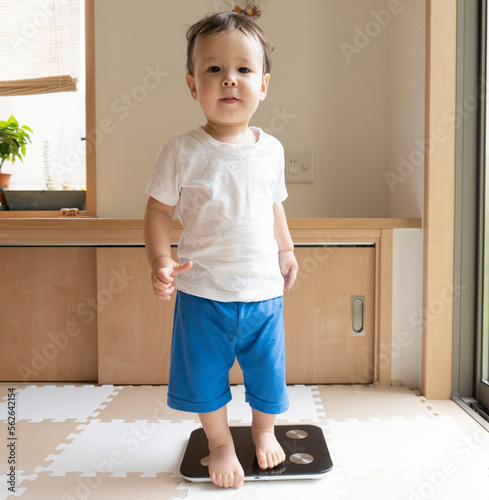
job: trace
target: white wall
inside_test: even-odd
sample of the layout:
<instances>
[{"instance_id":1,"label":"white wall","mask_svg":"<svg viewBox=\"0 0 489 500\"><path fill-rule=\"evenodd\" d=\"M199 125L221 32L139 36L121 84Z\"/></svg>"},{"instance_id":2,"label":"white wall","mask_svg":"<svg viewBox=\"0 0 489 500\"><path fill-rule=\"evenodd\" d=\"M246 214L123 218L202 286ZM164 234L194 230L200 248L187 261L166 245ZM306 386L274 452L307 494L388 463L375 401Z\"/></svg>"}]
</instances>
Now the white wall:
<instances>
[{"instance_id":1,"label":"white wall","mask_svg":"<svg viewBox=\"0 0 489 500\"><path fill-rule=\"evenodd\" d=\"M411 145L419 128L397 128L398 118L414 105L418 110L424 106L424 94L405 89L402 96L410 95L410 102L401 104L392 88L392 82L404 81L399 71L407 57L418 64L424 50L416 29L408 29L411 25L424 26L424 1L394 0L269 0L259 23L276 46L269 94L252 122L274 133L286 147L314 149L316 157L316 182L311 185L290 185L286 208L288 217L384 217L389 215L392 198L384 174L401 143ZM203 117L197 103L191 99L184 81L185 29L204 14L234 3L223 0L140 0L97 0L96 5L96 27L97 121L99 129L99 144L97 154L98 216L103 217L142 217L145 204L144 188L160 145L170 134L203 124ZM392 29L394 24L403 26L403 35ZM396 53L401 59L396 70ZM403 212L401 205L392 212ZM150 73L160 73L156 80Z\"/></svg>"},{"instance_id":2,"label":"white wall","mask_svg":"<svg viewBox=\"0 0 489 500\"><path fill-rule=\"evenodd\" d=\"M412 385L419 388L421 383L421 359L422 337L421 333L422 319L423 253L422 241L423 241L422 229L404 229L394 230L393 249L393 289L392 334L392 379L401 381L403 385Z\"/></svg>"}]
</instances>

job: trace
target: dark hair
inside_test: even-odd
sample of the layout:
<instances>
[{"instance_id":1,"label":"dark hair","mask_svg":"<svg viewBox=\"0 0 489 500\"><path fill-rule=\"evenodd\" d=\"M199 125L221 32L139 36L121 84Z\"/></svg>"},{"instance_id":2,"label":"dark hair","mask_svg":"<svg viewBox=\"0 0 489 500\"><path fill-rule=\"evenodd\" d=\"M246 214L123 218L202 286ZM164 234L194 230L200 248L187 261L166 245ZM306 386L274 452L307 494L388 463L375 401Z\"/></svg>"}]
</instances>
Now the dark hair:
<instances>
[{"instance_id":1,"label":"dark hair","mask_svg":"<svg viewBox=\"0 0 489 500\"><path fill-rule=\"evenodd\" d=\"M198 37L209 37L232 29L239 30L248 36L254 38L261 43L263 51L263 73L269 73L271 68L271 60L270 55L274 47L267 39L262 29L250 19L244 15L236 12L220 12L209 15L192 25L187 32L187 62L186 67L188 73L193 74L194 70L193 59L193 53L196 41Z\"/></svg>"}]
</instances>

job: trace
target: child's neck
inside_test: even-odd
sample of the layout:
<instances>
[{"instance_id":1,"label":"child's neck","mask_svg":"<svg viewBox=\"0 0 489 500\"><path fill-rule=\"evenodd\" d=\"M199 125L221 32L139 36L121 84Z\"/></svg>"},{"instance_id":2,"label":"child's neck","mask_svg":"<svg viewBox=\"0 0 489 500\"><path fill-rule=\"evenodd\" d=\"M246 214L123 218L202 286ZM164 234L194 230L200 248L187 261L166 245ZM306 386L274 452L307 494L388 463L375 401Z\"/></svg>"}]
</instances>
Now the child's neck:
<instances>
[{"instance_id":1,"label":"child's neck","mask_svg":"<svg viewBox=\"0 0 489 500\"><path fill-rule=\"evenodd\" d=\"M235 126L214 124L208 122L203 127L204 131L208 133L213 138L220 142L234 144L252 144L257 143L258 137L248 125L241 125Z\"/></svg>"}]
</instances>

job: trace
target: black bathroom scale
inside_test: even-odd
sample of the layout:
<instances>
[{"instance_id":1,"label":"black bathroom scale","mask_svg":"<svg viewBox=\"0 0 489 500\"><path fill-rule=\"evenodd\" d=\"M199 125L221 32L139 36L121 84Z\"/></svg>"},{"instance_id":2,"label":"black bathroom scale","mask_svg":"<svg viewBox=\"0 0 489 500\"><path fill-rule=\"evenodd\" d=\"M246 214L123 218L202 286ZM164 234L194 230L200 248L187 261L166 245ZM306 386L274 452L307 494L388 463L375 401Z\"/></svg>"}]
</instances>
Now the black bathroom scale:
<instances>
[{"instance_id":1,"label":"black bathroom scale","mask_svg":"<svg viewBox=\"0 0 489 500\"><path fill-rule=\"evenodd\" d=\"M333 465L326 443L322 428L312 425L275 426L275 434L286 455L286 460L274 468L263 470L258 466L250 426L236 427L230 427L237 455L245 474L245 480L312 479L319 479L332 469ZM203 428L199 428L191 433L181 465L180 472L184 478L196 482L211 482L208 472L208 442Z\"/></svg>"}]
</instances>

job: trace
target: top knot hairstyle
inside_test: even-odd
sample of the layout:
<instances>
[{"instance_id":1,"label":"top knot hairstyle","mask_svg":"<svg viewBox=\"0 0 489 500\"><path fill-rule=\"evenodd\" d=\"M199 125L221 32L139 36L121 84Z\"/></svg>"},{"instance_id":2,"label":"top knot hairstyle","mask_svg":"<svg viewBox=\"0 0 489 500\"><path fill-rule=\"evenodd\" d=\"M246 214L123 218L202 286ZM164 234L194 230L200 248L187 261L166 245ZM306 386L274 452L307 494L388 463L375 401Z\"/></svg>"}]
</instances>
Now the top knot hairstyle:
<instances>
[{"instance_id":1,"label":"top knot hairstyle","mask_svg":"<svg viewBox=\"0 0 489 500\"><path fill-rule=\"evenodd\" d=\"M255 23L245 15L235 12L222 12L209 15L191 26L187 32L187 72L193 75L194 73L193 54L196 41L198 37L209 37L230 30L239 30L249 37L257 40L261 44L263 51L263 73L269 73L271 68L271 53L275 47L267 40L262 29Z\"/></svg>"}]
</instances>

